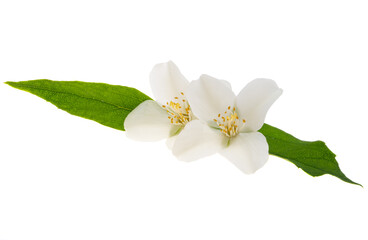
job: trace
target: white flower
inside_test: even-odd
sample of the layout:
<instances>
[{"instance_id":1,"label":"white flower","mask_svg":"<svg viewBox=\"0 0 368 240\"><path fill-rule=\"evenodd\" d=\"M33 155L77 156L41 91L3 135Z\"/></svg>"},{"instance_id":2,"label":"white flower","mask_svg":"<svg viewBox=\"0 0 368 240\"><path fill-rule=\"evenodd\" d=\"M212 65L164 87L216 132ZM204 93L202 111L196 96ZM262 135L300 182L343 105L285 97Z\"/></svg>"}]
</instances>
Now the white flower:
<instances>
[{"instance_id":1,"label":"white flower","mask_svg":"<svg viewBox=\"0 0 368 240\"><path fill-rule=\"evenodd\" d=\"M267 111L283 92L273 80L265 79L255 79L244 87L236 97L229 84L224 84L224 80L218 80L206 75L202 75L199 80L193 81L189 84L186 94L192 110L198 119L188 123L176 140L173 147L173 154L181 160L186 161L191 161L203 157L211 155L217 152L229 160L242 171L248 174L253 173L264 165L268 158L268 145L265 137L258 131L263 125Z\"/></svg>"},{"instance_id":2,"label":"white flower","mask_svg":"<svg viewBox=\"0 0 368 240\"><path fill-rule=\"evenodd\" d=\"M125 120L124 125L127 136L135 140L144 141L155 141L175 136L182 130L184 126L194 118L190 107L185 97L185 93L189 83L187 79L183 76L177 67L173 62L169 61L169 62L155 65L151 72L150 77L150 83L153 94L157 101L149 100L142 103L129 114ZM173 137L168 142L169 148L173 143Z\"/></svg>"}]
</instances>

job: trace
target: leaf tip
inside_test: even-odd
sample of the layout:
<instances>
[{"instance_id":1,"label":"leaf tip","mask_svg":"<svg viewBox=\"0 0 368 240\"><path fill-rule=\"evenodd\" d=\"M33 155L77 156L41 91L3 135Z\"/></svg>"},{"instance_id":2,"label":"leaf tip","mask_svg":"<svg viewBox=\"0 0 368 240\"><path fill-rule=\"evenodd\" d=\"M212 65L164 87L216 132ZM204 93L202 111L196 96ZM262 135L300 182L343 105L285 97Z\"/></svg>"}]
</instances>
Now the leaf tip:
<instances>
[{"instance_id":1,"label":"leaf tip","mask_svg":"<svg viewBox=\"0 0 368 240\"><path fill-rule=\"evenodd\" d=\"M358 183L353 181L345 176L345 178L339 178L342 180L348 183L360 186L360 187L364 188L363 185L362 185Z\"/></svg>"},{"instance_id":2,"label":"leaf tip","mask_svg":"<svg viewBox=\"0 0 368 240\"><path fill-rule=\"evenodd\" d=\"M15 87L16 82L8 81L3 83L6 84L12 87Z\"/></svg>"}]
</instances>

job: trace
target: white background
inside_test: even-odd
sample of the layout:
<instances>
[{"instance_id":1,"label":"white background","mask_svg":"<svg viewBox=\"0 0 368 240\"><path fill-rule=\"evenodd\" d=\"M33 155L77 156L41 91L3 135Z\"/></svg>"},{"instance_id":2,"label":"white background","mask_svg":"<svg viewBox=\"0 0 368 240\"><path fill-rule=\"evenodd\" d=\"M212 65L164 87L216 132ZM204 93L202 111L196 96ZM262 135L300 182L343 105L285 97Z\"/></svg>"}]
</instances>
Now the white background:
<instances>
[{"instance_id":1,"label":"white background","mask_svg":"<svg viewBox=\"0 0 368 240\"><path fill-rule=\"evenodd\" d=\"M88 1L74 0L52 1L32 1L0 0L0 82L46 78L56 80L75 80L118 84L134 87L152 96L147 79L153 64L173 60L189 80L196 79L202 73L230 81L236 94L249 81L258 77L273 78L285 92L269 111L266 121L304 140L324 140L336 154L341 168L348 177L368 187L367 139L368 21L368 6L365 1L225 1L108 1ZM95 122L69 115L43 100L0 83L0 240L34 239L41 240L76 239L267 239L368 239L368 189L348 184L332 176L313 178L283 159L271 157L266 165L254 175L244 175L225 159L213 156L188 164L174 159L164 142L152 143L133 142L125 137L125 133L102 126Z\"/></svg>"}]
</instances>

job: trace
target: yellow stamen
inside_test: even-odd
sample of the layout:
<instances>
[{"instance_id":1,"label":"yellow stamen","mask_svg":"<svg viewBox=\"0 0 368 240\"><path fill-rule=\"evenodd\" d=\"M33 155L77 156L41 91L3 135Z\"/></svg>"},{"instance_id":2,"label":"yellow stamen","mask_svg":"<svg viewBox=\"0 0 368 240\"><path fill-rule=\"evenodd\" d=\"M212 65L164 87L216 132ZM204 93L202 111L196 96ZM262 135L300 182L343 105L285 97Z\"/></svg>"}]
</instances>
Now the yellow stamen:
<instances>
[{"instance_id":1,"label":"yellow stamen","mask_svg":"<svg viewBox=\"0 0 368 240\"><path fill-rule=\"evenodd\" d=\"M164 108L170 116L168 116L172 124L177 125L183 125L183 126L187 123L192 120L193 117L190 106L186 100L187 99L180 98L179 100L179 97L174 97L174 101L166 102L166 105L162 105L162 108ZM179 93L184 96L183 92Z\"/></svg>"},{"instance_id":2,"label":"yellow stamen","mask_svg":"<svg viewBox=\"0 0 368 240\"><path fill-rule=\"evenodd\" d=\"M226 112L225 110L224 115L223 117L221 114L217 114L219 119L213 119L214 121L220 129L220 131L226 135L228 137L232 137L236 136L239 132L239 130L243 125L245 122L244 118L243 121L239 123L239 118L235 107L228 106ZM222 119L221 123L217 120Z\"/></svg>"}]
</instances>

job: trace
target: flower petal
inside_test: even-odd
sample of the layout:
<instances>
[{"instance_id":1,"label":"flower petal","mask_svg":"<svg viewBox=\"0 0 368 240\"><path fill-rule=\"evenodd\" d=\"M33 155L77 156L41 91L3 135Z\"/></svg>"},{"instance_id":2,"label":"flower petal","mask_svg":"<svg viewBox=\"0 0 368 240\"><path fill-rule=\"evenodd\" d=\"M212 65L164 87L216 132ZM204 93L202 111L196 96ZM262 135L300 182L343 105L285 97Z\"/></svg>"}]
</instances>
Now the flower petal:
<instances>
[{"instance_id":1,"label":"flower petal","mask_svg":"<svg viewBox=\"0 0 368 240\"><path fill-rule=\"evenodd\" d=\"M268 149L268 144L265 137L261 133L257 132L250 133L241 133L231 139L228 147L223 149L220 153L229 160L242 171L247 174L253 173L263 166L266 162L269 156Z\"/></svg>"},{"instance_id":2,"label":"flower petal","mask_svg":"<svg viewBox=\"0 0 368 240\"><path fill-rule=\"evenodd\" d=\"M206 124L198 120L193 120L187 124L180 134L176 137L175 142L173 148L173 153L179 160L186 161L191 161L217 153L220 149L224 147L223 142L224 138L223 134L219 131L211 128Z\"/></svg>"},{"instance_id":3,"label":"flower petal","mask_svg":"<svg viewBox=\"0 0 368 240\"><path fill-rule=\"evenodd\" d=\"M171 101L176 97L181 97L181 92L185 92L186 89L189 83L187 79L183 76L176 65L171 61L155 65L150 74L150 83L153 94L157 102L163 104L169 101Z\"/></svg>"},{"instance_id":4,"label":"flower petal","mask_svg":"<svg viewBox=\"0 0 368 240\"><path fill-rule=\"evenodd\" d=\"M126 134L129 138L140 141L157 141L169 137L171 128L173 126L168 118L168 115L166 111L154 101L148 100L142 103L137 107L129 114L125 120L124 125L126 132Z\"/></svg>"},{"instance_id":5,"label":"flower petal","mask_svg":"<svg viewBox=\"0 0 368 240\"><path fill-rule=\"evenodd\" d=\"M166 141L166 145L171 151L173 147L176 139L178 137L176 136L171 136L173 137L169 137Z\"/></svg>"},{"instance_id":6,"label":"flower petal","mask_svg":"<svg viewBox=\"0 0 368 240\"><path fill-rule=\"evenodd\" d=\"M223 84L224 86L232 90L232 88L230 82L229 82L225 80L220 80Z\"/></svg>"},{"instance_id":7,"label":"flower petal","mask_svg":"<svg viewBox=\"0 0 368 240\"><path fill-rule=\"evenodd\" d=\"M267 112L271 106L279 97L282 93L282 89L278 87L275 81L268 79L255 79L249 83L244 87L236 98L236 103L238 111L240 117L246 120L245 126L241 129L241 132L250 132L257 131L261 128L264 122Z\"/></svg>"},{"instance_id":8,"label":"flower petal","mask_svg":"<svg viewBox=\"0 0 368 240\"><path fill-rule=\"evenodd\" d=\"M217 118L217 115L221 113L222 114L227 110L228 106L234 106L235 100L235 95L231 89L225 81L216 79L207 75L202 75L199 80L192 81L189 85L186 93L188 101L195 116L201 120L207 122L212 122L214 118Z\"/></svg>"}]
</instances>

